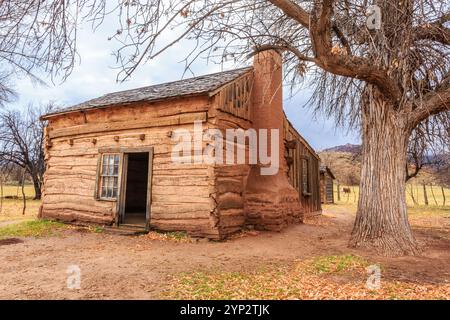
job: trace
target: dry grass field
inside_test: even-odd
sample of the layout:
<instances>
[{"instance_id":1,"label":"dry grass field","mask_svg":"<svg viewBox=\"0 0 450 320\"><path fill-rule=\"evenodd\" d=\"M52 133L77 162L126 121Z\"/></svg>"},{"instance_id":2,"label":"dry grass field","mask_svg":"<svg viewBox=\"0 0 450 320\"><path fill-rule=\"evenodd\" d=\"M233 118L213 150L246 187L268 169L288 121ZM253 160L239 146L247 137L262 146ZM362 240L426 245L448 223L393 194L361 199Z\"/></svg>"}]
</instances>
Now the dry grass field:
<instances>
[{"instance_id":1,"label":"dry grass field","mask_svg":"<svg viewBox=\"0 0 450 320\"><path fill-rule=\"evenodd\" d=\"M5 185L3 191L3 199L0 200L0 227L3 223L11 221L32 220L36 219L39 209L40 201L32 200L34 196L34 191L32 185L26 185L25 188L26 197L27 197L25 214L22 215L23 202L21 188L17 186Z\"/></svg>"}]
</instances>

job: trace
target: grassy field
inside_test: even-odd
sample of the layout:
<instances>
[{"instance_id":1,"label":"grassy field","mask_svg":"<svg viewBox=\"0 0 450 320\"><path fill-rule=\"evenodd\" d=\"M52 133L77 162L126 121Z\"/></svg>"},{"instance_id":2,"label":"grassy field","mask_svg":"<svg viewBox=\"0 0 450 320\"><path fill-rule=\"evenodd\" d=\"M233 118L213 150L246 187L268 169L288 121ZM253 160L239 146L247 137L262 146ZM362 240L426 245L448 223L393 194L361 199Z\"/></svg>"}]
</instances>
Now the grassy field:
<instances>
[{"instance_id":1,"label":"grassy field","mask_svg":"<svg viewBox=\"0 0 450 320\"><path fill-rule=\"evenodd\" d=\"M29 221L24 221L17 223L7 225L0 228L0 239L4 238L15 237L41 237L58 235L58 231L62 230L68 227L62 223L48 220L31 220Z\"/></svg>"},{"instance_id":2,"label":"grassy field","mask_svg":"<svg viewBox=\"0 0 450 320\"><path fill-rule=\"evenodd\" d=\"M443 215L450 216L450 189L444 188L444 195L443 195L441 187L433 186L426 186L428 201L428 205L425 205L425 199L422 185L414 185L408 184L407 187L406 197L409 215L422 215L426 216L431 215ZM356 212L356 210L359 194L359 186L349 186L351 193L347 194L342 193L342 188L347 187L341 185L341 200L338 202L337 191L337 186L335 183L334 188L334 195L335 203ZM445 195L446 202L444 207L444 196ZM415 201L412 200L411 193L413 196Z\"/></svg>"},{"instance_id":3,"label":"grassy field","mask_svg":"<svg viewBox=\"0 0 450 320\"><path fill-rule=\"evenodd\" d=\"M25 187L26 199L27 197L25 215L22 215L22 211L23 205L21 189L20 187L9 185L4 186L2 204L0 204L1 208L0 213L0 222L4 221L15 220L32 220L36 218L39 209L40 201L32 200L34 196L34 190L32 185L26 185ZM7 199L7 197L18 197L18 199Z\"/></svg>"},{"instance_id":4,"label":"grassy field","mask_svg":"<svg viewBox=\"0 0 450 320\"><path fill-rule=\"evenodd\" d=\"M22 196L21 186L13 185L5 185L3 191L3 196L6 197L11 197L9 196L17 197L21 198ZM29 184L26 184L24 190L25 188L25 193L27 198L33 198L35 194L34 190L33 185Z\"/></svg>"}]
</instances>

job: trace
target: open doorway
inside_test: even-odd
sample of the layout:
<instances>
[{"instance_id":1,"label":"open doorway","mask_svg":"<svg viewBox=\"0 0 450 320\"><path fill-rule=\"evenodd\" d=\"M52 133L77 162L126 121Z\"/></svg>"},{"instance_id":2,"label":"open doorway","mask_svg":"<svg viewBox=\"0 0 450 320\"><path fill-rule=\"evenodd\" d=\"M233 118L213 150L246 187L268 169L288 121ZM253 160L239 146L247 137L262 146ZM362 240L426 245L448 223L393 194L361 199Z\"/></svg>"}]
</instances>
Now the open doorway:
<instances>
[{"instance_id":1,"label":"open doorway","mask_svg":"<svg viewBox=\"0 0 450 320\"><path fill-rule=\"evenodd\" d=\"M148 198L149 162L149 152L142 152L140 153L130 153L126 154L127 160L127 164L125 168L126 172L125 176L126 178L126 182L124 208L122 220L122 224L132 225L146 227L147 223L148 202Z\"/></svg>"}]
</instances>

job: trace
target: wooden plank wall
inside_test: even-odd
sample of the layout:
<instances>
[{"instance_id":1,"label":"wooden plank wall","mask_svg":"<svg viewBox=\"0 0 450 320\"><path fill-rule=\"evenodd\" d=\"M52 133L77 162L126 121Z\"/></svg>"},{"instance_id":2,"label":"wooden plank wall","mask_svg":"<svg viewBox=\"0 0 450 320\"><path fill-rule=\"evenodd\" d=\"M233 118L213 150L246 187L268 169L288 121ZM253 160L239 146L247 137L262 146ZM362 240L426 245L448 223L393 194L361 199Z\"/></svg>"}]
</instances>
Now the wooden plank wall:
<instances>
[{"instance_id":1,"label":"wooden plank wall","mask_svg":"<svg viewBox=\"0 0 450 320\"><path fill-rule=\"evenodd\" d=\"M319 171L320 161L317 155L314 151L294 128L285 117L284 128L284 137L285 141L296 141L296 148L286 148L286 155L290 162L288 175L290 183L298 190L300 198L305 214L320 212L321 208L320 182ZM308 158L310 179L310 195L305 195L303 188L303 172L302 159Z\"/></svg>"},{"instance_id":2,"label":"wooden plank wall","mask_svg":"<svg viewBox=\"0 0 450 320\"><path fill-rule=\"evenodd\" d=\"M332 180L331 176L330 176L327 171L320 173L320 183L321 203L327 204L334 203L333 178Z\"/></svg>"},{"instance_id":3,"label":"wooden plank wall","mask_svg":"<svg viewBox=\"0 0 450 320\"><path fill-rule=\"evenodd\" d=\"M223 87L215 95L215 101L218 109L242 119L251 120L252 102L253 73L250 72Z\"/></svg>"},{"instance_id":4,"label":"wooden plank wall","mask_svg":"<svg viewBox=\"0 0 450 320\"><path fill-rule=\"evenodd\" d=\"M47 134L45 187L43 199L42 216L69 221L79 221L106 224L113 223L117 209L116 201L99 201L94 198L97 163L100 148L123 147L123 148L154 147L151 211L151 226L163 230L185 230L194 235L218 238L217 218L211 213L215 206L214 199L210 196L214 189L214 170L206 164L177 164L172 162L171 153L174 143L171 138L174 129L185 129L193 132L193 120L207 120L206 113L211 106L208 97L198 97L170 101L162 103L148 104L138 104L116 108L101 109L57 117L50 119ZM209 127L205 121L204 128Z\"/></svg>"},{"instance_id":5,"label":"wooden plank wall","mask_svg":"<svg viewBox=\"0 0 450 320\"><path fill-rule=\"evenodd\" d=\"M331 178L329 174L326 174L325 178L326 183L325 184L325 198L327 199L327 203L334 203L333 183L333 179Z\"/></svg>"}]
</instances>

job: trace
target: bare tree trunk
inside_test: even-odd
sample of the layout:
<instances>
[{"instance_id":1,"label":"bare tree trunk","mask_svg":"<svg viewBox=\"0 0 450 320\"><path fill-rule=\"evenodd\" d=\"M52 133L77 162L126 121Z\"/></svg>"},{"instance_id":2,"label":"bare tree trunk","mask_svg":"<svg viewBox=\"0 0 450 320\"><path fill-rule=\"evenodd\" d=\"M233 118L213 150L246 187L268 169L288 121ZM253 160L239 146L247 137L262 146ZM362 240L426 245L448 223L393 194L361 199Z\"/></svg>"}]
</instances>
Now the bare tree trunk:
<instances>
[{"instance_id":1,"label":"bare tree trunk","mask_svg":"<svg viewBox=\"0 0 450 320\"><path fill-rule=\"evenodd\" d=\"M23 206L22 215L25 215L26 207L26 202L25 185L25 178L26 172L24 169L22 177L21 188L23 200Z\"/></svg>"},{"instance_id":2,"label":"bare tree trunk","mask_svg":"<svg viewBox=\"0 0 450 320\"><path fill-rule=\"evenodd\" d=\"M426 186L424 182L423 184L424 200L426 206L430 205L429 204L428 197L426 189Z\"/></svg>"},{"instance_id":3,"label":"bare tree trunk","mask_svg":"<svg viewBox=\"0 0 450 320\"><path fill-rule=\"evenodd\" d=\"M350 241L350 246L372 248L383 254L391 256L414 254L418 253L418 247L412 233L408 219L405 195L406 181L406 148L409 134L405 128L403 119L397 117L387 110L389 106L380 97L372 100L362 107L362 156L360 194L356 218Z\"/></svg>"},{"instance_id":4,"label":"bare tree trunk","mask_svg":"<svg viewBox=\"0 0 450 320\"><path fill-rule=\"evenodd\" d=\"M441 190L443 197L443 206L447 205L446 204L446 200L444 187L442 186L441 185Z\"/></svg>"},{"instance_id":5,"label":"bare tree trunk","mask_svg":"<svg viewBox=\"0 0 450 320\"><path fill-rule=\"evenodd\" d=\"M32 177L33 181L33 183L35 194L35 198L34 196L33 200L40 200L42 196L41 185L39 182L37 177Z\"/></svg>"}]
</instances>

